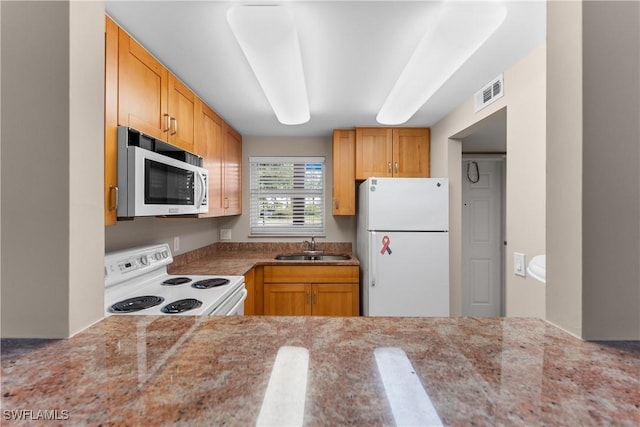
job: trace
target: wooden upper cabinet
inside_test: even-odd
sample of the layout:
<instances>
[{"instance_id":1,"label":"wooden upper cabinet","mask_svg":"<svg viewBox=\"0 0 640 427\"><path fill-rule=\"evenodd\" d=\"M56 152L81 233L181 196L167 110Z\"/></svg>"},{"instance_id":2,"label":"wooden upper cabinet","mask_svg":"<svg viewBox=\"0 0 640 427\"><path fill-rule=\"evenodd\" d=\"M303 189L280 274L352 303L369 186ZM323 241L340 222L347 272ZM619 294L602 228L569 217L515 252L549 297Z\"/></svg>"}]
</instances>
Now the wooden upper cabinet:
<instances>
[{"instance_id":1,"label":"wooden upper cabinet","mask_svg":"<svg viewBox=\"0 0 640 427\"><path fill-rule=\"evenodd\" d=\"M167 141L170 124L170 116L168 116L168 96L167 92L168 78L168 73L167 69L123 30L119 28L119 48L118 121L120 125L129 126L154 137Z\"/></svg>"},{"instance_id":2,"label":"wooden upper cabinet","mask_svg":"<svg viewBox=\"0 0 640 427\"><path fill-rule=\"evenodd\" d=\"M392 137L393 133L392 129L386 128L356 128L356 179L363 180L373 176L378 177L392 177L392 162L393 154Z\"/></svg>"},{"instance_id":3,"label":"wooden upper cabinet","mask_svg":"<svg viewBox=\"0 0 640 427\"><path fill-rule=\"evenodd\" d=\"M117 220L116 201L117 191L117 137L118 115L118 46L119 30L117 24L106 16L105 37L105 115L104 176L104 205L105 225L114 225Z\"/></svg>"},{"instance_id":4,"label":"wooden upper cabinet","mask_svg":"<svg viewBox=\"0 0 640 427\"><path fill-rule=\"evenodd\" d=\"M195 123L196 108L196 96L191 90L173 75L169 73L168 78L168 111L169 121L168 142L190 152L195 153L195 139L194 141L196 122Z\"/></svg>"},{"instance_id":5,"label":"wooden upper cabinet","mask_svg":"<svg viewBox=\"0 0 640 427\"><path fill-rule=\"evenodd\" d=\"M223 166L223 201L224 215L242 215L242 136L232 128L225 124L225 138L223 150L224 165Z\"/></svg>"},{"instance_id":6,"label":"wooden upper cabinet","mask_svg":"<svg viewBox=\"0 0 640 427\"><path fill-rule=\"evenodd\" d=\"M209 213L199 216L212 217L228 215L238 215L242 213L242 137L203 102L200 98L112 20L106 16L105 47L105 184L104 192L105 225L116 223L117 162L117 125L127 126L203 157L203 165L209 172Z\"/></svg>"},{"instance_id":7,"label":"wooden upper cabinet","mask_svg":"<svg viewBox=\"0 0 640 427\"><path fill-rule=\"evenodd\" d=\"M430 177L430 130L427 128L399 128L393 130L393 177Z\"/></svg>"},{"instance_id":8,"label":"wooden upper cabinet","mask_svg":"<svg viewBox=\"0 0 640 427\"><path fill-rule=\"evenodd\" d=\"M208 180L208 187L209 193L208 197L209 211L207 214L200 214L199 217L216 217L224 215L223 198L223 168L224 122L215 112L200 100L196 99L195 153L203 157L203 167L207 169L209 173Z\"/></svg>"},{"instance_id":9,"label":"wooden upper cabinet","mask_svg":"<svg viewBox=\"0 0 640 427\"><path fill-rule=\"evenodd\" d=\"M372 177L429 177L430 147L430 130L426 128L356 128L356 179L363 180Z\"/></svg>"},{"instance_id":10,"label":"wooden upper cabinet","mask_svg":"<svg viewBox=\"0 0 640 427\"><path fill-rule=\"evenodd\" d=\"M123 30L119 28L119 49L118 120L119 124L131 127L144 133L170 143L190 152L195 152L195 135L196 95L146 50Z\"/></svg>"},{"instance_id":11,"label":"wooden upper cabinet","mask_svg":"<svg viewBox=\"0 0 640 427\"><path fill-rule=\"evenodd\" d=\"M334 130L333 135L333 215L355 215L355 130Z\"/></svg>"}]
</instances>

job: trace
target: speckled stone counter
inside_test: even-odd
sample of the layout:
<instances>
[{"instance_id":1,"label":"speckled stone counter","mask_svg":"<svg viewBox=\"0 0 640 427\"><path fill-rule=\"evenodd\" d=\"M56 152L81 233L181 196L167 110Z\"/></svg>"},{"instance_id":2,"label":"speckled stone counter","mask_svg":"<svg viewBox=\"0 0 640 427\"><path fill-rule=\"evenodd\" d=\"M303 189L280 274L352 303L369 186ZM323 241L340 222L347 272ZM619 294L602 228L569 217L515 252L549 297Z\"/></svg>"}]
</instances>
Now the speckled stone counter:
<instances>
[{"instance_id":1,"label":"speckled stone counter","mask_svg":"<svg viewBox=\"0 0 640 427\"><path fill-rule=\"evenodd\" d=\"M309 350L303 412L304 426L373 425L396 425L392 403L395 391L380 379L386 374L375 356L382 349L395 349L404 354L412 369L404 374L416 377L443 425L487 425L640 426L640 342L608 343L583 342L542 321L533 319L411 318L230 317L222 318L112 316L67 340L2 340L2 425L48 424L32 419L57 416L56 425L134 425L245 426L256 425L279 348L290 346ZM14 420L21 415L26 421Z\"/></svg>"},{"instance_id":2,"label":"speckled stone counter","mask_svg":"<svg viewBox=\"0 0 640 427\"><path fill-rule=\"evenodd\" d=\"M278 255L285 254L302 253L304 247L302 243L286 243L278 242L264 243L242 242L220 242L180 255L174 256L174 261L168 268L169 274L238 275L244 275L256 265L299 265L303 264L316 265L359 265L359 261L353 256L351 243L337 242L321 243L317 247L329 254L348 254L351 258L344 261L327 261L321 260L307 261L298 261L292 260L284 261L274 259Z\"/></svg>"}]
</instances>

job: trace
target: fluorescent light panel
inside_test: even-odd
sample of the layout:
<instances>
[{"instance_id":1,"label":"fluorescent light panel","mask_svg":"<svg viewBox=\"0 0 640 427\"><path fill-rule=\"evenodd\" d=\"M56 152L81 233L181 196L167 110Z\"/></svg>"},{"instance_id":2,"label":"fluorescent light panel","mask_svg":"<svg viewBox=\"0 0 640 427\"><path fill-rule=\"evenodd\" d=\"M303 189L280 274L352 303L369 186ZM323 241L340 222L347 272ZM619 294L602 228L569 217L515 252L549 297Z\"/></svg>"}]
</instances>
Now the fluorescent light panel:
<instances>
[{"instance_id":1,"label":"fluorescent light panel","mask_svg":"<svg viewBox=\"0 0 640 427\"><path fill-rule=\"evenodd\" d=\"M432 21L433 26L427 30L383 105L376 118L379 123L386 125L395 125L404 123L412 117L417 111L489 38L504 22L507 12L505 7L499 4L471 3L457 4L450 2L442 6L438 18Z\"/></svg>"},{"instance_id":2,"label":"fluorescent light panel","mask_svg":"<svg viewBox=\"0 0 640 427\"><path fill-rule=\"evenodd\" d=\"M228 23L268 100L278 120L285 125L293 125L305 123L310 120L310 114L300 51L293 13L284 6L239 6L230 8L227 13Z\"/></svg>"}]
</instances>

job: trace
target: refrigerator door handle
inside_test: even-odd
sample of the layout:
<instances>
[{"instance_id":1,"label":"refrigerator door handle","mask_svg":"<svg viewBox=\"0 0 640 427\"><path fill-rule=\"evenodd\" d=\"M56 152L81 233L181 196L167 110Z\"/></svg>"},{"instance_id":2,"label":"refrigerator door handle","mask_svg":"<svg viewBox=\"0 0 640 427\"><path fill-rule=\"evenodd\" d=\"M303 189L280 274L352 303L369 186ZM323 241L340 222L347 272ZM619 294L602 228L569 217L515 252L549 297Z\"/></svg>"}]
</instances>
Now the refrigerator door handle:
<instances>
[{"instance_id":1,"label":"refrigerator door handle","mask_svg":"<svg viewBox=\"0 0 640 427\"><path fill-rule=\"evenodd\" d=\"M370 262L370 273L371 277L370 279L371 287L375 287L376 281L377 270L376 265L376 255L373 249L375 247L377 239L376 232L372 231L370 234L369 250Z\"/></svg>"}]
</instances>

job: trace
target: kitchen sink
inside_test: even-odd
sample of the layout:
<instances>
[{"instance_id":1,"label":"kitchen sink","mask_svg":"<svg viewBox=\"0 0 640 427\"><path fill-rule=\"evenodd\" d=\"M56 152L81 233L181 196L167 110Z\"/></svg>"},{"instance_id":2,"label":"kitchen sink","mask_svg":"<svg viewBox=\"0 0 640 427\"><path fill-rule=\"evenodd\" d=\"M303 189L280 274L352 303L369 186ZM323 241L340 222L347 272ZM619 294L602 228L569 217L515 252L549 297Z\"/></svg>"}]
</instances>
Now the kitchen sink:
<instances>
[{"instance_id":1,"label":"kitchen sink","mask_svg":"<svg viewBox=\"0 0 640 427\"><path fill-rule=\"evenodd\" d=\"M313 261L311 260L326 261L333 261L348 260L352 258L348 255L332 255L328 254L316 255L294 254L285 254L281 255L278 255L274 258L277 260L306 260Z\"/></svg>"},{"instance_id":2,"label":"kitchen sink","mask_svg":"<svg viewBox=\"0 0 640 427\"><path fill-rule=\"evenodd\" d=\"M321 255L319 259L322 260L328 261L329 260L348 260L352 258L348 255Z\"/></svg>"}]
</instances>

